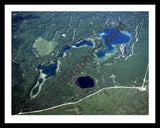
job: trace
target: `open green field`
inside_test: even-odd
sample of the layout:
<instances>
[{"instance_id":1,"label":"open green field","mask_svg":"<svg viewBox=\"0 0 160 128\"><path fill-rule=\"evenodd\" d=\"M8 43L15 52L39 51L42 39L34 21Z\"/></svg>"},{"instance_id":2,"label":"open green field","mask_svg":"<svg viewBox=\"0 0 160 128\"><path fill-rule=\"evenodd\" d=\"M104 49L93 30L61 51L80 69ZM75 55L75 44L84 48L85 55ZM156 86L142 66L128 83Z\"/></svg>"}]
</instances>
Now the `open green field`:
<instances>
[{"instance_id":1,"label":"open green field","mask_svg":"<svg viewBox=\"0 0 160 128\"><path fill-rule=\"evenodd\" d=\"M122 88L117 89L113 88L111 89L106 89L84 100L72 105L67 105L56 108L55 108L41 112L31 113L29 114L38 115L147 115L148 113L148 88L147 91L140 91L137 89Z\"/></svg>"}]
</instances>

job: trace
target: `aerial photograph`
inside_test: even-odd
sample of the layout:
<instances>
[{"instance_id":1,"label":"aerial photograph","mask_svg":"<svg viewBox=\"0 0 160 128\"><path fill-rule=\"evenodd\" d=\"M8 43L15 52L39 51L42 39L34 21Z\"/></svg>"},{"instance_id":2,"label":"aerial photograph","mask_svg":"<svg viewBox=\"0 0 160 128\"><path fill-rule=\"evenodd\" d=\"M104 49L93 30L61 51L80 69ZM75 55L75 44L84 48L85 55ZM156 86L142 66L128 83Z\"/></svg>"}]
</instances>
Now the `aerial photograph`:
<instances>
[{"instance_id":1,"label":"aerial photograph","mask_svg":"<svg viewBox=\"0 0 160 128\"><path fill-rule=\"evenodd\" d=\"M11 56L12 66L11 110L12 115L149 115L149 67L148 63L149 51L149 12L145 11L12 11L11 15L12 23L11 22L12 35L11 39L12 43L12 54Z\"/></svg>"}]
</instances>

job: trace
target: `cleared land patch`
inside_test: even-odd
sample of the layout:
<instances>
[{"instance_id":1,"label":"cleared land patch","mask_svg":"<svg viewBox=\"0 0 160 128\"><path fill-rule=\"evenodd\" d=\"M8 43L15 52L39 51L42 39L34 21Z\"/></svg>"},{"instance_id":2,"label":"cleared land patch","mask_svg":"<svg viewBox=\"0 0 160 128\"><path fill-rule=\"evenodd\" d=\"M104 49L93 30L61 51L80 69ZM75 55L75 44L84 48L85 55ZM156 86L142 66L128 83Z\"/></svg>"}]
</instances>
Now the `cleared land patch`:
<instances>
[{"instance_id":1,"label":"cleared land patch","mask_svg":"<svg viewBox=\"0 0 160 128\"><path fill-rule=\"evenodd\" d=\"M43 37L38 37L38 39L36 39L33 45L33 49L34 47L37 51L39 55L44 56L50 54L55 48L57 44L57 43L52 41L48 41L42 38Z\"/></svg>"}]
</instances>

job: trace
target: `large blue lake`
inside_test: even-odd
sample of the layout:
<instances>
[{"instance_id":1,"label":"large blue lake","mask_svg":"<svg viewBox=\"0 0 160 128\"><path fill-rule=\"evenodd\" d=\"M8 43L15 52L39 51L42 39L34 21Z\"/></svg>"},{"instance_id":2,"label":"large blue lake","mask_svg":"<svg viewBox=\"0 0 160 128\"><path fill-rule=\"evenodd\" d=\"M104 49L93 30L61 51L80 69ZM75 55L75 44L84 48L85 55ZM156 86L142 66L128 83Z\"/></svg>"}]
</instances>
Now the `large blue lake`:
<instances>
[{"instance_id":1,"label":"large blue lake","mask_svg":"<svg viewBox=\"0 0 160 128\"><path fill-rule=\"evenodd\" d=\"M131 32L125 32L123 31L119 32L115 29L111 28L113 29L109 29L102 31L104 32L99 32L99 36L102 41L104 46L105 46L105 48L100 50L101 51L98 51L97 57L100 58L105 57L105 56L107 53L110 54L115 52L116 51L114 47L115 45L126 44L125 48L124 49L125 53L127 52L126 49L127 46L131 39ZM106 37L108 37L107 39L106 41Z\"/></svg>"}]
</instances>

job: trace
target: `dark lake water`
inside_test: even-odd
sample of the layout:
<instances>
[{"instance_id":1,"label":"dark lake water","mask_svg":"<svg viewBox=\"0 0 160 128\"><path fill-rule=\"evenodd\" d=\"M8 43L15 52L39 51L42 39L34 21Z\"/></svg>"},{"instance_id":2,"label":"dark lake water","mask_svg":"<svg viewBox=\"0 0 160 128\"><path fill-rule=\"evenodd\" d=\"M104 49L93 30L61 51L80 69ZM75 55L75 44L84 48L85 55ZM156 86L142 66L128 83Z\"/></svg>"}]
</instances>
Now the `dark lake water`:
<instances>
[{"instance_id":1,"label":"dark lake water","mask_svg":"<svg viewBox=\"0 0 160 128\"><path fill-rule=\"evenodd\" d=\"M75 80L76 85L83 89L85 88L89 88L94 87L95 84L93 79L91 77L87 76L82 76L84 77L80 77Z\"/></svg>"},{"instance_id":2,"label":"dark lake water","mask_svg":"<svg viewBox=\"0 0 160 128\"><path fill-rule=\"evenodd\" d=\"M38 81L40 85L43 81L43 80L42 78L38 80Z\"/></svg>"},{"instance_id":3,"label":"dark lake water","mask_svg":"<svg viewBox=\"0 0 160 128\"><path fill-rule=\"evenodd\" d=\"M72 48L71 46L65 46L62 50L59 56L62 57L63 57L64 52Z\"/></svg>"},{"instance_id":4,"label":"dark lake water","mask_svg":"<svg viewBox=\"0 0 160 128\"><path fill-rule=\"evenodd\" d=\"M80 42L75 44L72 46L66 46L62 49L60 54L59 57L63 57L65 51L70 50L73 46L78 47L85 45L87 45L91 47L93 47L93 43L90 41L84 40Z\"/></svg>"},{"instance_id":5,"label":"dark lake water","mask_svg":"<svg viewBox=\"0 0 160 128\"><path fill-rule=\"evenodd\" d=\"M38 91L39 89L39 86L38 86L34 88L32 92L34 96Z\"/></svg>"},{"instance_id":6,"label":"dark lake water","mask_svg":"<svg viewBox=\"0 0 160 128\"><path fill-rule=\"evenodd\" d=\"M47 65L48 66L41 65L40 64L39 69L41 69L43 73L47 74L46 78L50 77L51 76L56 74L57 64L57 60L54 61L55 63ZM40 80L39 82L41 82Z\"/></svg>"}]
</instances>

